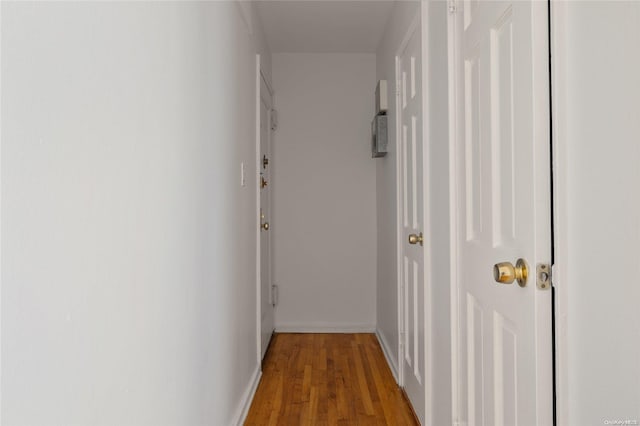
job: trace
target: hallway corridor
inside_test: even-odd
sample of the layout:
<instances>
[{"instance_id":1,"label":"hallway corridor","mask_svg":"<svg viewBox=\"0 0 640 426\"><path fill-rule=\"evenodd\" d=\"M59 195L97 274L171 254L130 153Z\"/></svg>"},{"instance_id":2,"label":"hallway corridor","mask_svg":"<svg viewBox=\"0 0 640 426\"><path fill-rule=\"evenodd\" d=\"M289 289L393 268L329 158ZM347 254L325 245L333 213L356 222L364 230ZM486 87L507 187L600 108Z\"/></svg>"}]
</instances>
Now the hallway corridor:
<instances>
[{"instance_id":1,"label":"hallway corridor","mask_svg":"<svg viewBox=\"0 0 640 426\"><path fill-rule=\"evenodd\" d=\"M310 425L541 426L640 425L640 0L394 0L34 1L0 0L0 426L287 426Z\"/></svg>"},{"instance_id":2,"label":"hallway corridor","mask_svg":"<svg viewBox=\"0 0 640 426\"><path fill-rule=\"evenodd\" d=\"M417 425L410 408L394 379L374 334L279 334L274 335L263 364L263 374L245 424L250 425L296 425L300 424L355 425L383 424L394 425Z\"/></svg>"}]
</instances>

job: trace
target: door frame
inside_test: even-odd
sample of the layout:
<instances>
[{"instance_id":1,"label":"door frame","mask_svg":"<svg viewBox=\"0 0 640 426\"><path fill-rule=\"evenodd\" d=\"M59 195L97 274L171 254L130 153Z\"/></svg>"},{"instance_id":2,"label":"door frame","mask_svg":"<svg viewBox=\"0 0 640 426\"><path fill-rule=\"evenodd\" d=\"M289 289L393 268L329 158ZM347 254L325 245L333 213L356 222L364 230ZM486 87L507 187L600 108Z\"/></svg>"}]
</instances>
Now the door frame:
<instances>
[{"instance_id":1,"label":"door frame","mask_svg":"<svg viewBox=\"0 0 640 426\"><path fill-rule=\"evenodd\" d=\"M447 21L447 42L449 79L448 83L449 115L449 213L450 257L450 319L451 353L451 411L453 424L461 424L460 414L459 383L459 362L458 351L460 339L460 331L458 303L459 288L458 284L459 254L458 238L459 234L457 215L459 188L457 160L458 123L460 119L457 113L458 98L457 73L459 62L455 53L460 48L457 36L457 14L462 12L457 8L458 2L454 0L450 3ZM550 17L560 6L551 0L547 2L546 12L543 17L539 11L533 11L533 18L547 23L544 31L534 31L533 37L535 45L543 47L544 51L534 52L535 58L549 60L555 76L557 67L551 59L549 48L555 53L558 48L558 42L555 37L551 39L550 32L552 24ZM557 312L552 299L549 318L552 337L548 357L553 364L552 373L552 412L556 415L554 408L557 400L556 392L557 362L561 357L556 358L557 335L558 327L554 322ZM535 76L536 82L546 78L547 89L553 100L553 109L549 98L546 103L548 116L546 123L550 146L536 148L534 154L537 160L539 152L546 149L555 151L555 136L550 135L556 126L551 113L556 111L556 89L551 93L551 75L548 73L543 76ZM554 259L553 254L559 237L554 230L555 219L553 213L557 204L557 194L552 186L557 174L551 155L550 160L550 174L547 178L549 185L550 230L551 256L549 260L553 267ZM534 131L539 131L540 117L533 124ZM535 357L540 358L542 351L539 347ZM536 374L536 382L541 383L541 375ZM540 396L542 389L536 388L536 395ZM537 308L536 315L541 315L540 308ZM555 291L555 286L553 282L550 291ZM562 352L566 358L566 350ZM538 339L542 332L538 332ZM558 420L554 417L554 424ZM552 268L552 277L555 272ZM556 4L552 7L549 3Z\"/></svg>"},{"instance_id":2,"label":"door frame","mask_svg":"<svg viewBox=\"0 0 640 426\"><path fill-rule=\"evenodd\" d=\"M429 179L430 138L429 127L429 102L428 98L429 86L428 38L424 23L428 21L429 5L427 1L421 0L418 13L412 21L396 51L395 60L393 89L395 93L395 101L396 179L396 232L397 296L398 344L397 359L398 385L404 389L403 336L405 328L404 319L403 266L403 246L406 238L402 224L403 210L402 181L403 177L401 119L401 91L399 83L401 79L400 58L415 31L420 31L421 45L422 115L422 174L423 196L423 233L426 237L423 248L424 293L424 345L422 353L425 358L424 384L425 388L425 424L431 424L432 408L432 357L430 349L432 340L431 299L432 282L431 275L431 259L432 241L429 237L432 233L429 211L430 200Z\"/></svg>"},{"instance_id":3,"label":"door frame","mask_svg":"<svg viewBox=\"0 0 640 426\"><path fill-rule=\"evenodd\" d=\"M457 350L459 346L459 334L457 297L458 293L458 261L458 238L457 215L458 184L456 164L457 160L456 156L457 126L458 121L456 104L457 92L456 76L451 71L456 69L458 62L455 54L457 42L456 34L457 26L455 11L456 3L453 3L454 11L449 10L447 14L447 49L449 77L448 82L448 107L449 125L448 129L449 135L448 145L449 167L449 224L450 246L449 259L450 273L450 335L451 345L450 349L451 359L451 420L454 425L459 424L459 407L458 386L459 382L458 375L459 366Z\"/></svg>"},{"instance_id":4,"label":"door frame","mask_svg":"<svg viewBox=\"0 0 640 426\"><path fill-rule=\"evenodd\" d=\"M274 101L274 91L265 74L261 66L261 55L256 53L256 72L255 76L256 90L256 102L255 106L256 122L255 172L254 181L256 186L256 190L255 194L256 200L255 216L256 220L256 297L256 353L258 365L262 366L262 312L261 305L262 289L261 274L262 270L261 265L261 218L260 220L261 189L259 184L260 180L260 172L262 164L261 151L261 126L260 114L262 98L261 97L262 84L263 82L268 91L271 98L271 107L268 112L268 121L270 129L271 111Z\"/></svg>"},{"instance_id":5,"label":"door frame","mask_svg":"<svg viewBox=\"0 0 640 426\"><path fill-rule=\"evenodd\" d=\"M552 169L553 241L552 290L554 294L554 303L553 310L555 319L554 336L554 373L555 421L557 425L569 425L568 356L568 286L557 283L568 283L568 276L564 267L567 263L568 255L568 175L567 171L568 157L566 145L560 141L568 140L566 123L567 109L567 75L568 63L567 36L568 6L566 2L549 0L551 70L550 70L552 127L551 131L552 153Z\"/></svg>"}]
</instances>

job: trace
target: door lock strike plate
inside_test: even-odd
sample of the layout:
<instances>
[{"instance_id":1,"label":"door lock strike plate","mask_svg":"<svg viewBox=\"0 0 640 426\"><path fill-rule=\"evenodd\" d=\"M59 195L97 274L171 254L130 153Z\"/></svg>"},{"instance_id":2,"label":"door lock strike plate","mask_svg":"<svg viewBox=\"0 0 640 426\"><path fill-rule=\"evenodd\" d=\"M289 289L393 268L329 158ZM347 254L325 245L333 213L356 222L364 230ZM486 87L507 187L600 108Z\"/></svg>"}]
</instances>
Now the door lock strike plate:
<instances>
[{"instance_id":1,"label":"door lock strike plate","mask_svg":"<svg viewBox=\"0 0 640 426\"><path fill-rule=\"evenodd\" d=\"M546 290L550 289L551 285L551 267L547 264L538 264L536 270L536 276L537 288L541 290Z\"/></svg>"}]
</instances>

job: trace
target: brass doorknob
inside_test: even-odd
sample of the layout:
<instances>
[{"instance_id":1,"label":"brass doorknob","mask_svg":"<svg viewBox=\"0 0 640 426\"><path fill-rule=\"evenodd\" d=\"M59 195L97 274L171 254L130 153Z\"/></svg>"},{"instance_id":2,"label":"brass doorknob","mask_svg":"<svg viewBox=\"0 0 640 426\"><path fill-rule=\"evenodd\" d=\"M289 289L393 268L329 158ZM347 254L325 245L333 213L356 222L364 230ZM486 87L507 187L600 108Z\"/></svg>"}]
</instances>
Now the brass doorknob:
<instances>
[{"instance_id":1,"label":"brass doorknob","mask_svg":"<svg viewBox=\"0 0 640 426\"><path fill-rule=\"evenodd\" d=\"M265 222L261 224L261 228L266 231L268 231L270 226L268 222Z\"/></svg>"},{"instance_id":2,"label":"brass doorknob","mask_svg":"<svg viewBox=\"0 0 640 426\"><path fill-rule=\"evenodd\" d=\"M410 234L408 238L408 242L411 244L415 244L414 245L419 243L422 247L423 243L423 235L421 231L419 234Z\"/></svg>"},{"instance_id":3,"label":"brass doorknob","mask_svg":"<svg viewBox=\"0 0 640 426\"><path fill-rule=\"evenodd\" d=\"M260 187L263 188L267 187L268 183L264 178L265 177L261 177L260 183Z\"/></svg>"},{"instance_id":4,"label":"brass doorknob","mask_svg":"<svg viewBox=\"0 0 640 426\"><path fill-rule=\"evenodd\" d=\"M528 274L528 267L526 261L523 259L519 258L516 263L515 267L509 262L502 262L494 265L493 272L495 281L504 284L511 284L515 279L521 287L525 287L527 282Z\"/></svg>"}]
</instances>

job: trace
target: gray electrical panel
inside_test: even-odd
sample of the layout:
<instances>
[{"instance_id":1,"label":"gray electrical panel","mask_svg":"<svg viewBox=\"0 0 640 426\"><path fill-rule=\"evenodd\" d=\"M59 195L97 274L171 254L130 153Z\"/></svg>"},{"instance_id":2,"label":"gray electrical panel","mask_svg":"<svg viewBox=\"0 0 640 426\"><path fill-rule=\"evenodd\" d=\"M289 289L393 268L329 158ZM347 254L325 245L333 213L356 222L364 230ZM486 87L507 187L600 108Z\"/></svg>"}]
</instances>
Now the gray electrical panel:
<instances>
[{"instance_id":1,"label":"gray electrical panel","mask_svg":"<svg viewBox=\"0 0 640 426\"><path fill-rule=\"evenodd\" d=\"M372 157L375 158L384 157L387 152L388 137L387 130L388 129L387 122L387 115L376 115L372 122Z\"/></svg>"}]
</instances>

